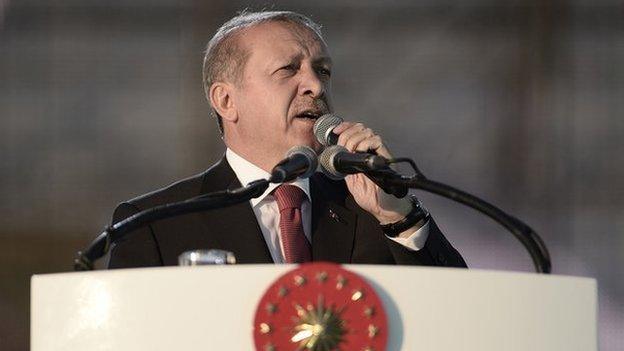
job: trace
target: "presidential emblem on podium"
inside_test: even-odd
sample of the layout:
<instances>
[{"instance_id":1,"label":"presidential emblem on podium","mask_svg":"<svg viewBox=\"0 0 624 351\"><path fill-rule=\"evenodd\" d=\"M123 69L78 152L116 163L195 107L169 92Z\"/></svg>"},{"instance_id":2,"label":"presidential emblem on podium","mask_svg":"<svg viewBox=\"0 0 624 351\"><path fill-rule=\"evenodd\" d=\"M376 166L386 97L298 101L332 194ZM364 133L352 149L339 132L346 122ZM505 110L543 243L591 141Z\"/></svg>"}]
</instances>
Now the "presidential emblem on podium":
<instances>
[{"instance_id":1,"label":"presidential emblem on podium","mask_svg":"<svg viewBox=\"0 0 624 351\"><path fill-rule=\"evenodd\" d=\"M253 331L256 350L265 351L292 351L296 350L329 351L346 350L381 351L386 349L388 337L388 324L383 304L374 289L360 276L336 264L328 263L309 263L301 265L276 279L265 292L257 306L254 322Z\"/></svg>"}]
</instances>

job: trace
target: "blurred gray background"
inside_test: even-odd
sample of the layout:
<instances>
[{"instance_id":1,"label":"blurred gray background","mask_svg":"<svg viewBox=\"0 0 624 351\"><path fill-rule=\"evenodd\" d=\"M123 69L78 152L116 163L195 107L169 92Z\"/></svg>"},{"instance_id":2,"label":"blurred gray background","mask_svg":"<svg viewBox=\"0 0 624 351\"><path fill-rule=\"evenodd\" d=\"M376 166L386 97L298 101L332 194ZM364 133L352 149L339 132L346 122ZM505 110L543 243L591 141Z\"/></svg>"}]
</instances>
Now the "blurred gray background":
<instances>
[{"instance_id":1,"label":"blurred gray background","mask_svg":"<svg viewBox=\"0 0 624 351\"><path fill-rule=\"evenodd\" d=\"M200 73L203 47L219 25L245 7L296 10L321 23L335 61L333 93L337 112L351 120L364 121L384 136L396 155L412 156L430 178L448 183L487 199L529 223L545 240L551 251L555 274L595 277L599 284L599 341L601 350L624 350L624 333L624 147L624 6L617 0L537 1L432 1L316 1L268 2L152 0L64 1L0 0L0 323L0 350L28 350L29 326L29 281L31 274L70 271L74 252L85 247L107 224L116 203L206 169L225 151L203 96ZM469 209L427 194L418 193L450 239L473 268L532 271L531 261L519 243L495 223Z\"/></svg>"}]
</instances>

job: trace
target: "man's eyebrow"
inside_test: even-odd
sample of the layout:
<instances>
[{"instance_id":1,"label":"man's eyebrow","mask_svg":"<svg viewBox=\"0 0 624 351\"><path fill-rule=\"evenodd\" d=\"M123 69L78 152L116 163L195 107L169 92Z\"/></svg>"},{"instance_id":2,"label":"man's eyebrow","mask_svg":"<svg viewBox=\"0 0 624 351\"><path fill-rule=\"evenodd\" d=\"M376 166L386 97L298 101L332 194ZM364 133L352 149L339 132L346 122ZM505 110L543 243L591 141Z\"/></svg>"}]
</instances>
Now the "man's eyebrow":
<instances>
[{"instance_id":1,"label":"man's eyebrow","mask_svg":"<svg viewBox=\"0 0 624 351\"><path fill-rule=\"evenodd\" d=\"M284 57L275 61L274 64L283 64L284 61L291 62L297 62L303 59L304 55L300 53ZM322 56L317 58L313 59L313 64L316 65L326 65L331 66L333 62L330 56Z\"/></svg>"},{"instance_id":2,"label":"man's eyebrow","mask_svg":"<svg viewBox=\"0 0 624 351\"><path fill-rule=\"evenodd\" d=\"M332 65L333 61L332 61L331 57L327 56L321 56L323 57L316 58L314 61L315 64L323 64Z\"/></svg>"},{"instance_id":3,"label":"man's eyebrow","mask_svg":"<svg viewBox=\"0 0 624 351\"><path fill-rule=\"evenodd\" d=\"M290 64L301 60L303 56L300 52L299 54L287 55L277 56L272 60L270 60L267 66L272 71L272 73L275 68L285 64L286 63Z\"/></svg>"},{"instance_id":4,"label":"man's eyebrow","mask_svg":"<svg viewBox=\"0 0 624 351\"><path fill-rule=\"evenodd\" d=\"M290 62L296 62L302 60L304 56L302 53L297 53L299 54L289 55L287 61Z\"/></svg>"}]
</instances>

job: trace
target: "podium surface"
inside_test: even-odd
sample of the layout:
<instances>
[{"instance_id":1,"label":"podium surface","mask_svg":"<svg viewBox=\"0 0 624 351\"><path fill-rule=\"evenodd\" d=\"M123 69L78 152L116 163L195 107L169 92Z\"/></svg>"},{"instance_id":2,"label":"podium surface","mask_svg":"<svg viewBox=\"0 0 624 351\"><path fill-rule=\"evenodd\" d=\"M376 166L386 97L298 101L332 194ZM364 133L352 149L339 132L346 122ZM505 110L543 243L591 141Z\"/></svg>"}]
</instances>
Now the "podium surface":
<instances>
[{"instance_id":1,"label":"podium surface","mask_svg":"<svg viewBox=\"0 0 624 351\"><path fill-rule=\"evenodd\" d=\"M167 267L37 275L31 278L31 350L167 350L186 349L213 350L254 350L253 323L257 305L265 291L275 279L297 266L291 265L233 265L226 266ZM588 351L597 350L597 289L595 279L512 272L402 266L342 265L363 277L375 288L385 307L389 327L388 350L480 350L543 350Z\"/></svg>"}]
</instances>

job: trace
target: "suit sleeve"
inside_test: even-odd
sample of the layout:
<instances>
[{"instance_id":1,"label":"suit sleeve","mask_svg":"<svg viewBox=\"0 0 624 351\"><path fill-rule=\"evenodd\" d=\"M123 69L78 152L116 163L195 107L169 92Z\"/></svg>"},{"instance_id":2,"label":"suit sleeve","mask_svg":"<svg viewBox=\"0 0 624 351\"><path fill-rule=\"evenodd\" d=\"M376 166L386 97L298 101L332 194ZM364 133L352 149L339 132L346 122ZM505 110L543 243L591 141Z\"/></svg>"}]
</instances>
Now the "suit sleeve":
<instances>
[{"instance_id":1,"label":"suit sleeve","mask_svg":"<svg viewBox=\"0 0 624 351\"><path fill-rule=\"evenodd\" d=\"M397 264L404 265L446 266L447 267L460 267L467 268L467 264L459 253L448 241L432 219L430 219L429 226L429 233L425 245L422 249L415 251L409 249L393 240L387 239L388 245Z\"/></svg>"},{"instance_id":2,"label":"suit sleeve","mask_svg":"<svg viewBox=\"0 0 624 351\"><path fill-rule=\"evenodd\" d=\"M108 263L108 269L117 268L147 267L154 266L162 266L163 264L159 248L151 226L145 226L128 233L116 243L112 247ZM117 223L141 211L134 205L129 203L122 203L115 209L113 217L113 223Z\"/></svg>"}]
</instances>

